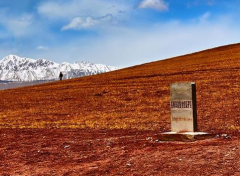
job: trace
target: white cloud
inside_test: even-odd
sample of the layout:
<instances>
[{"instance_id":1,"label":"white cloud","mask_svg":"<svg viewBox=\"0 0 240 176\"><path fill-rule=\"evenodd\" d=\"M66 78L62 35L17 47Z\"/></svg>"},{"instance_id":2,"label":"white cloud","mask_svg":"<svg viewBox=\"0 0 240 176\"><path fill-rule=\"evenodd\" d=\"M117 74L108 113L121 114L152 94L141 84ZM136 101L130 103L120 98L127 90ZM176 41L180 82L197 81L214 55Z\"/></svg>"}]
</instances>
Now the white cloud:
<instances>
[{"instance_id":1,"label":"white cloud","mask_svg":"<svg viewBox=\"0 0 240 176\"><path fill-rule=\"evenodd\" d=\"M45 3L41 4L38 8L38 12L43 15L49 18L65 18L67 17L76 15L78 11L77 6L71 3L63 3L59 4L58 2L50 1L46 1Z\"/></svg>"},{"instance_id":2,"label":"white cloud","mask_svg":"<svg viewBox=\"0 0 240 176\"><path fill-rule=\"evenodd\" d=\"M50 49L46 46L41 46L41 45L37 47L37 50L47 50Z\"/></svg>"},{"instance_id":3,"label":"white cloud","mask_svg":"<svg viewBox=\"0 0 240 176\"><path fill-rule=\"evenodd\" d=\"M168 4L163 1L165 0L144 0L139 4L139 8L143 8L141 9L146 8L155 9L161 11L167 11L168 9Z\"/></svg>"},{"instance_id":4,"label":"white cloud","mask_svg":"<svg viewBox=\"0 0 240 176\"><path fill-rule=\"evenodd\" d=\"M70 42L61 49L61 56L54 56L57 58L64 60L64 57L69 58L73 58L76 60L75 56L78 56L78 60L85 60L97 63L101 63L121 67L135 65L163 59L194 52L214 47L239 42L240 38L240 33L238 29L239 27L225 19L222 20L216 19L215 22L207 23L199 21L194 21L188 24L175 21L168 23L163 23L146 28L132 28L132 29L115 27L106 29L105 34L99 37L89 38L85 40ZM56 48L56 52L51 53L58 53Z\"/></svg>"},{"instance_id":5,"label":"white cloud","mask_svg":"<svg viewBox=\"0 0 240 176\"><path fill-rule=\"evenodd\" d=\"M116 2L105 0L100 0L102 1L96 0L80 0L82 1L76 0L71 0L58 2L51 0L53 1L47 1L43 3L38 6L38 13L49 18L57 19L61 19L63 18L67 19L71 19L77 16L88 16L99 17L104 16L108 14L114 15L118 15L120 11L127 11L130 7L131 6L118 2L114 1Z\"/></svg>"},{"instance_id":6,"label":"white cloud","mask_svg":"<svg viewBox=\"0 0 240 176\"><path fill-rule=\"evenodd\" d=\"M38 13L52 20L61 20L68 21L68 24L62 27L61 30L75 29L79 29L92 27L105 24L106 25L112 24L114 18L115 23L121 20L126 18L126 13L132 9L131 3L124 3L116 1L102 0L101 1L97 0L80 0L82 1L77 0L59 1L58 2L51 0L53 1L47 1L41 4L38 8Z\"/></svg>"},{"instance_id":7,"label":"white cloud","mask_svg":"<svg viewBox=\"0 0 240 176\"><path fill-rule=\"evenodd\" d=\"M108 15L98 18L94 18L89 16L87 17L77 17L72 20L69 24L62 27L62 30L75 29L91 28L91 27L101 24L107 23L111 23L112 19L113 19L112 15Z\"/></svg>"},{"instance_id":8,"label":"white cloud","mask_svg":"<svg viewBox=\"0 0 240 176\"><path fill-rule=\"evenodd\" d=\"M30 30L30 29L34 21L34 19L32 15L30 14L22 14L21 16L17 17L13 17L9 16L5 13L2 13L0 19L0 23L4 26L15 36L25 36L32 32Z\"/></svg>"},{"instance_id":9,"label":"white cloud","mask_svg":"<svg viewBox=\"0 0 240 176\"><path fill-rule=\"evenodd\" d=\"M200 22L205 22L206 21L210 18L211 14L210 12L207 12L205 13L201 16L200 16L199 20L200 18Z\"/></svg>"},{"instance_id":10,"label":"white cloud","mask_svg":"<svg viewBox=\"0 0 240 176\"><path fill-rule=\"evenodd\" d=\"M136 65L181 55L223 45L239 42L240 36L239 27L228 23L228 21L219 21L212 23L202 23L200 22L187 25L180 22L174 22L152 26L148 28L137 29L121 28L112 28L106 31L105 36L89 38L80 40L76 40L58 47L51 49L51 52L44 52L39 55L35 56L35 58L47 58L53 60L52 58L57 58L56 62L63 61L73 62L76 61L88 61L96 63L101 63L121 67Z\"/></svg>"}]
</instances>

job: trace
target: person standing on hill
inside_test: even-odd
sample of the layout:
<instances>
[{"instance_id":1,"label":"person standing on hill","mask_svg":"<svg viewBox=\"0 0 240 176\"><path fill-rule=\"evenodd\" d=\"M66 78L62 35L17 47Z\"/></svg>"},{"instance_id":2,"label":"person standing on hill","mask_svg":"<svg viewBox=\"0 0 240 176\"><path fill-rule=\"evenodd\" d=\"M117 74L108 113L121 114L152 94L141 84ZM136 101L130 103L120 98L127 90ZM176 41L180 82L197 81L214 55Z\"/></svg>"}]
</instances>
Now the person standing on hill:
<instances>
[{"instance_id":1,"label":"person standing on hill","mask_svg":"<svg viewBox=\"0 0 240 176\"><path fill-rule=\"evenodd\" d=\"M63 73L61 71L59 75L60 81L62 81L63 75Z\"/></svg>"}]
</instances>

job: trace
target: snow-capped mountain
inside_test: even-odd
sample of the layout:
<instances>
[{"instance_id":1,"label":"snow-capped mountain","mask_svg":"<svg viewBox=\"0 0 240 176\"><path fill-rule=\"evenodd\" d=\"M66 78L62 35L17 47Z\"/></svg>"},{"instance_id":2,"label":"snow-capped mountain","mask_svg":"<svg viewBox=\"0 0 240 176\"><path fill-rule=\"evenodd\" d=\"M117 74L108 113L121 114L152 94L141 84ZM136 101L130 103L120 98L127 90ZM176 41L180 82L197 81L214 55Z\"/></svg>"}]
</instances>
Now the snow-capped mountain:
<instances>
[{"instance_id":1,"label":"snow-capped mountain","mask_svg":"<svg viewBox=\"0 0 240 176\"><path fill-rule=\"evenodd\" d=\"M27 81L48 80L52 80L57 79L60 71L64 74L64 78L67 79L97 74L112 71L117 69L116 67L108 66L101 64L95 64L87 62L76 62L72 64L70 63L64 62L60 64L50 61L43 59L38 59L38 60L27 58L22 58L18 56L14 55L9 55L0 60L0 80L9 81Z\"/></svg>"}]
</instances>

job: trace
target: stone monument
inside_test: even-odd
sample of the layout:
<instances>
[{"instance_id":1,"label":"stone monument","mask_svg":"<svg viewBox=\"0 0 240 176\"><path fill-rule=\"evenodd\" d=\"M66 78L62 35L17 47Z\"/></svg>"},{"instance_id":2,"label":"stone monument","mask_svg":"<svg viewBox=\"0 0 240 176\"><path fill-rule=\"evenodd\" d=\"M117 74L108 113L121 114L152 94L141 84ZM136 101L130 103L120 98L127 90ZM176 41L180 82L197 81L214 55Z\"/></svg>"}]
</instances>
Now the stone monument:
<instances>
[{"instance_id":1,"label":"stone monument","mask_svg":"<svg viewBox=\"0 0 240 176\"><path fill-rule=\"evenodd\" d=\"M196 87L195 83L174 83L170 85L171 100L170 102L171 110L171 131L174 132L196 132L197 130L197 118L196 97Z\"/></svg>"},{"instance_id":2,"label":"stone monument","mask_svg":"<svg viewBox=\"0 0 240 176\"><path fill-rule=\"evenodd\" d=\"M157 141L190 141L206 139L215 137L214 136L214 134L212 134L204 132L197 132L197 116L196 93L196 87L195 83L174 83L170 85L170 91L171 95L170 99L171 117L171 132L166 132L162 133L157 136Z\"/></svg>"}]
</instances>

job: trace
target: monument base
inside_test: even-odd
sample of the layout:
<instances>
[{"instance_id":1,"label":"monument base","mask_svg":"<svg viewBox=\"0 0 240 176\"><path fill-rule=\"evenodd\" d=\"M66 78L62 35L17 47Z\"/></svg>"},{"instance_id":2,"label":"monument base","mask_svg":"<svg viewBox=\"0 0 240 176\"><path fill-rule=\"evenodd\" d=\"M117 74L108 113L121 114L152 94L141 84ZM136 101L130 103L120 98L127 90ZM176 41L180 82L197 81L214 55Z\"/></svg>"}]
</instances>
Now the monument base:
<instances>
[{"instance_id":1,"label":"monument base","mask_svg":"<svg viewBox=\"0 0 240 176\"><path fill-rule=\"evenodd\" d=\"M162 133L156 136L157 138L157 140L162 141L192 141L208 139L216 137L215 136L215 134L212 134L204 132L164 132L166 133Z\"/></svg>"}]
</instances>

